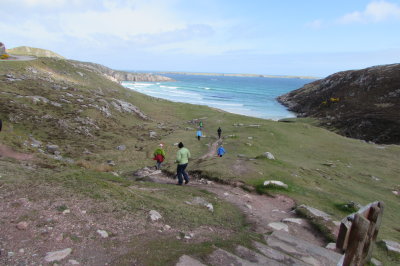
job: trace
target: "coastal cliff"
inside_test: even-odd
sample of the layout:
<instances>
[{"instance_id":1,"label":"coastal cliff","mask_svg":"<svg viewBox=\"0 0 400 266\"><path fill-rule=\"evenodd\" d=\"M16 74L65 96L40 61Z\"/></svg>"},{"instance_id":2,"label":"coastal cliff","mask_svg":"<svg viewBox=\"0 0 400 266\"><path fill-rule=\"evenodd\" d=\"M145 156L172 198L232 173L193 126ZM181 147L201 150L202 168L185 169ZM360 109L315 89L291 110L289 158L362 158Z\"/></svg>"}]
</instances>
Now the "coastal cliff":
<instances>
[{"instance_id":1,"label":"coastal cliff","mask_svg":"<svg viewBox=\"0 0 400 266\"><path fill-rule=\"evenodd\" d=\"M163 82L174 81L171 78L160 75L156 75L148 73L136 73L114 70L99 64L87 62L83 62L71 60L68 60L76 66L84 68L88 70L96 72L96 73L104 75L112 79L112 80L120 82L121 81L147 82Z\"/></svg>"},{"instance_id":2,"label":"coastal cliff","mask_svg":"<svg viewBox=\"0 0 400 266\"><path fill-rule=\"evenodd\" d=\"M102 75L113 81L118 82L124 81L145 82L164 82L173 81L173 79L164 76L147 73L134 73L114 70L102 65L94 63L86 62L82 62L73 60L69 60L58 54L52 51L44 49L25 46L21 46L10 49L7 49L7 52L14 55L26 55L33 56L41 58L54 58L59 59L66 60L70 62L74 65Z\"/></svg>"},{"instance_id":3,"label":"coastal cliff","mask_svg":"<svg viewBox=\"0 0 400 266\"><path fill-rule=\"evenodd\" d=\"M392 64L372 67L360 70L355 70L340 72L331 75L324 79L318 80L308 84L297 90L288 93L277 98L279 102L288 107L289 110L297 113L299 117L314 117L319 118L322 125L334 130L343 135L349 137L361 139L378 143L384 143L388 144L393 143L400 144L400 114L399 110L400 100L400 64Z\"/></svg>"}]
</instances>

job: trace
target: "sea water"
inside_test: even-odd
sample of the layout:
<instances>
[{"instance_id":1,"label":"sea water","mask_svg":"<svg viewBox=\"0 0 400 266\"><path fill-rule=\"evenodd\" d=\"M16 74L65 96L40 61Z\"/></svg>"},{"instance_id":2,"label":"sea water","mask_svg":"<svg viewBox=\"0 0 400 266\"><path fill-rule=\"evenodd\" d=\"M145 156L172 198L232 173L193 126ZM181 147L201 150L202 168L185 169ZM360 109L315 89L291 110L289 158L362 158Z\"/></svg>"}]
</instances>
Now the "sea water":
<instances>
[{"instance_id":1,"label":"sea water","mask_svg":"<svg viewBox=\"0 0 400 266\"><path fill-rule=\"evenodd\" d=\"M233 113L267 119L277 120L290 117L295 117L295 114L291 113L283 106L277 102L276 97L299 88L308 83L314 81L309 79L291 78L245 77L235 76L219 76L176 74L162 74L176 80L173 82L122 82L123 86L147 95L177 102L181 102L204 105L221 109Z\"/></svg>"}]
</instances>

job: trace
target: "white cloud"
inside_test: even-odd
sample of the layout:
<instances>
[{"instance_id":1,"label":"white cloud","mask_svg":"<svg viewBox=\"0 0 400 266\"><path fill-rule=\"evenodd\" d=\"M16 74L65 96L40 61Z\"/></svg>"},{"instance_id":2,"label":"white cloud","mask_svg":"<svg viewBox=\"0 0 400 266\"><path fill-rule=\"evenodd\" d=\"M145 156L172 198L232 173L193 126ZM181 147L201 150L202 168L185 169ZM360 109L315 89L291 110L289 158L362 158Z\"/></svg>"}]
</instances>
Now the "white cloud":
<instances>
[{"instance_id":1,"label":"white cloud","mask_svg":"<svg viewBox=\"0 0 400 266\"><path fill-rule=\"evenodd\" d=\"M338 20L338 22L344 24L355 23L359 23L380 22L391 19L395 19L400 20L400 6L394 3L391 3L383 0L381 1L374 1L368 4L363 11L355 11L351 13L345 15Z\"/></svg>"},{"instance_id":2,"label":"white cloud","mask_svg":"<svg viewBox=\"0 0 400 266\"><path fill-rule=\"evenodd\" d=\"M153 5L154 1L149 4L145 4L139 5L135 8L131 8L110 6L105 10L68 13L60 14L59 19L61 29L70 36L84 39L97 34L114 36L128 41L132 36L143 34L159 34L165 32L172 31L185 28L185 23L177 18L171 10L162 5Z\"/></svg>"}]
</instances>

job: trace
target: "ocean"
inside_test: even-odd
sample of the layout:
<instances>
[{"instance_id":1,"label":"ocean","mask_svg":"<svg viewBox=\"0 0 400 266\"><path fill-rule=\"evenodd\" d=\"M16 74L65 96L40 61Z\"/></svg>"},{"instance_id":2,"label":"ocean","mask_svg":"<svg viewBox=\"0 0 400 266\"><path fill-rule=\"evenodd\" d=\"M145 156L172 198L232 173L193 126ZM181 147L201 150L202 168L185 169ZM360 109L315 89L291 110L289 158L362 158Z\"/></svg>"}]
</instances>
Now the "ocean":
<instances>
[{"instance_id":1,"label":"ocean","mask_svg":"<svg viewBox=\"0 0 400 266\"><path fill-rule=\"evenodd\" d=\"M172 82L122 82L123 86L147 95L177 102L181 102L204 105L221 109L233 113L273 120L278 120L284 118L295 117L295 115L287 110L284 106L277 102L276 97L299 88L308 83L315 81L310 79L290 78L245 77L229 76L217 76L174 74L162 74L177 81Z\"/></svg>"}]
</instances>

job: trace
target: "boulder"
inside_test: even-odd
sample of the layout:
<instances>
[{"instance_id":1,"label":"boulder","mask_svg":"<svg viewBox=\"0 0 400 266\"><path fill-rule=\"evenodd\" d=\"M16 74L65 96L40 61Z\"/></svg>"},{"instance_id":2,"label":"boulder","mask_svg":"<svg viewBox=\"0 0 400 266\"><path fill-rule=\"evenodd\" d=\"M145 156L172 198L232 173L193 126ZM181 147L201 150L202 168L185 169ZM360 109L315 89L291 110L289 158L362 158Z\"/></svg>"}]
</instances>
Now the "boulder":
<instances>
[{"instance_id":1,"label":"boulder","mask_svg":"<svg viewBox=\"0 0 400 266\"><path fill-rule=\"evenodd\" d=\"M126 150L126 146L124 145L119 145L118 147L117 145L117 150L123 151Z\"/></svg>"},{"instance_id":2,"label":"boulder","mask_svg":"<svg viewBox=\"0 0 400 266\"><path fill-rule=\"evenodd\" d=\"M51 154L56 154L57 151L59 151L59 146L57 145L47 145L46 147L46 151Z\"/></svg>"},{"instance_id":3,"label":"boulder","mask_svg":"<svg viewBox=\"0 0 400 266\"><path fill-rule=\"evenodd\" d=\"M152 210L149 212L150 218L153 222L158 220L162 218L161 214L154 210Z\"/></svg>"},{"instance_id":4,"label":"boulder","mask_svg":"<svg viewBox=\"0 0 400 266\"><path fill-rule=\"evenodd\" d=\"M278 187L286 189L288 188L288 185L280 181L272 180L268 180L264 182L264 186L267 187Z\"/></svg>"},{"instance_id":5,"label":"boulder","mask_svg":"<svg viewBox=\"0 0 400 266\"><path fill-rule=\"evenodd\" d=\"M271 160L275 160L275 158L273 154L269 152L265 152L263 155L263 157L264 157Z\"/></svg>"},{"instance_id":6,"label":"boulder","mask_svg":"<svg viewBox=\"0 0 400 266\"><path fill-rule=\"evenodd\" d=\"M400 254L400 243L394 241L388 240L382 240L382 242L383 242L385 246L388 251L388 252L397 253L395 254Z\"/></svg>"},{"instance_id":7,"label":"boulder","mask_svg":"<svg viewBox=\"0 0 400 266\"><path fill-rule=\"evenodd\" d=\"M156 138L157 137L157 133L154 131L150 131L149 133L149 137L152 138Z\"/></svg>"}]
</instances>

